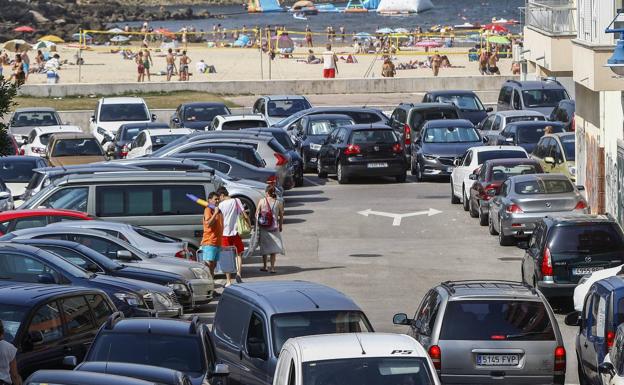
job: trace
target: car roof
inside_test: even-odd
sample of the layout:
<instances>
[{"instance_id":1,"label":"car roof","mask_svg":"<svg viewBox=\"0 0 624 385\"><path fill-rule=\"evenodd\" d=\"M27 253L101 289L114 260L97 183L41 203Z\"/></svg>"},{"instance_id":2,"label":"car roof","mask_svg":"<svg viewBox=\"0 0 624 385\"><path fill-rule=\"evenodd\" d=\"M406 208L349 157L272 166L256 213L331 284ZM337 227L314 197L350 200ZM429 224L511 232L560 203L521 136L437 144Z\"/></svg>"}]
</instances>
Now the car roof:
<instances>
[{"instance_id":1,"label":"car roof","mask_svg":"<svg viewBox=\"0 0 624 385\"><path fill-rule=\"evenodd\" d=\"M312 115L306 115L305 118L309 120L315 120L336 119L343 119L348 118L346 119L352 120L352 119L349 115L343 114L314 114Z\"/></svg>"},{"instance_id":2,"label":"car roof","mask_svg":"<svg viewBox=\"0 0 624 385\"><path fill-rule=\"evenodd\" d=\"M145 129L154 128L167 128L171 127L166 123L154 122L140 122L136 123L127 123L120 125L120 129L142 128L147 128Z\"/></svg>"},{"instance_id":3,"label":"car roof","mask_svg":"<svg viewBox=\"0 0 624 385\"><path fill-rule=\"evenodd\" d=\"M208 180L212 181L212 174L206 171L160 171L132 170L121 170L98 172L87 174L71 174L58 179L54 183L60 183L65 181L70 183L85 182L114 182L125 183L141 181L152 182L165 181L170 182L172 179L181 183L193 180L206 182Z\"/></svg>"},{"instance_id":4,"label":"car roof","mask_svg":"<svg viewBox=\"0 0 624 385\"><path fill-rule=\"evenodd\" d=\"M42 158L38 156L15 155L14 155L9 155L5 156L0 156L0 162L23 161L25 160L35 162L39 162L43 159Z\"/></svg>"},{"instance_id":5,"label":"car roof","mask_svg":"<svg viewBox=\"0 0 624 385\"><path fill-rule=\"evenodd\" d=\"M39 303L53 297L80 294L104 294L98 290L81 286L41 284L14 282L6 282L0 281L0 303L7 305L15 305L28 306ZM19 244L12 244L13 245L21 245Z\"/></svg>"},{"instance_id":6,"label":"car roof","mask_svg":"<svg viewBox=\"0 0 624 385\"><path fill-rule=\"evenodd\" d=\"M156 385L155 383L133 378L109 374L88 372L69 370L38 370L29 377L29 384L36 383L43 383L71 385L98 385L105 384L128 385Z\"/></svg>"},{"instance_id":7,"label":"car roof","mask_svg":"<svg viewBox=\"0 0 624 385\"><path fill-rule=\"evenodd\" d=\"M499 151L516 151L524 153L526 153L526 151L523 147L519 146L506 146L502 145L494 146L484 146L486 145L482 146L471 147L471 150L478 153L484 152Z\"/></svg>"},{"instance_id":8,"label":"car roof","mask_svg":"<svg viewBox=\"0 0 624 385\"><path fill-rule=\"evenodd\" d=\"M17 218L33 217L44 216L61 216L84 217L89 217L86 213L70 210L45 208L47 209L32 209L12 210L8 211L0 212L0 222L1 222Z\"/></svg>"},{"instance_id":9,"label":"car roof","mask_svg":"<svg viewBox=\"0 0 624 385\"><path fill-rule=\"evenodd\" d=\"M453 104L449 103L431 102L425 103L401 103L400 106L410 108L410 110L420 110L451 109L455 110L458 108Z\"/></svg>"},{"instance_id":10,"label":"car roof","mask_svg":"<svg viewBox=\"0 0 624 385\"><path fill-rule=\"evenodd\" d=\"M266 95L262 97L265 98L270 101L271 100L287 100L291 99L298 100L306 99L304 96L300 95Z\"/></svg>"},{"instance_id":11,"label":"car roof","mask_svg":"<svg viewBox=\"0 0 624 385\"><path fill-rule=\"evenodd\" d=\"M192 322L185 320L162 319L156 318L124 318L112 323L110 328L104 328L103 331L110 333L130 333L137 334L141 333L160 334L185 335L192 335L191 331Z\"/></svg>"},{"instance_id":12,"label":"car roof","mask_svg":"<svg viewBox=\"0 0 624 385\"><path fill-rule=\"evenodd\" d=\"M145 103L144 99L137 97L106 97L101 99L101 103L104 104L145 104Z\"/></svg>"},{"instance_id":13,"label":"car roof","mask_svg":"<svg viewBox=\"0 0 624 385\"><path fill-rule=\"evenodd\" d=\"M554 80L550 80L544 79L546 80L521 81L513 80L507 80L504 84L513 84L514 86L529 90L530 89L565 89L558 81Z\"/></svg>"},{"instance_id":14,"label":"car roof","mask_svg":"<svg viewBox=\"0 0 624 385\"><path fill-rule=\"evenodd\" d=\"M262 115L250 114L246 114L242 115L217 115L217 118L224 121L224 122L235 121L265 121L265 119Z\"/></svg>"},{"instance_id":15,"label":"car roof","mask_svg":"<svg viewBox=\"0 0 624 385\"><path fill-rule=\"evenodd\" d=\"M38 235L53 234L64 234L69 233L85 235L91 235L121 241L121 239L114 237L103 231L74 227L67 227L60 225L55 225L53 226L48 226L16 230L10 233L11 234L15 235L15 238L30 238Z\"/></svg>"},{"instance_id":16,"label":"car roof","mask_svg":"<svg viewBox=\"0 0 624 385\"><path fill-rule=\"evenodd\" d=\"M538 116L545 117L545 115L538 111L530 110L507 110L503 111L497 111L495 114L499 115L503 117L508 117L527 116Z\"/></svg>"},{"instance_id":17,"label":"car roof","mask_svg":"<svg viewBox=\"0 0 624 385\"><path fill-rule=\"evenodd\" d=\"M349 311L361 311L360 307L351 299L344 294L332 288L320 284L304 281L261 281L259 282L247 283L232 285L225 289L224 295L232 295L246 300L251 303L255 303L269 315L274 314L285 313L319 311L335 311L340 310Z\"/></svg>"},{"instance_id":18,"label":"car roof","mask_svg":"<svg viewBox=\"0 0 624 385\"><path fill-rule=\"evenodd\" d=\"M392 130L392 128L384 124L377 123L373 123L371 124L360 124L346 125L341 127L341 128L345 128L349 130L353 131L376 130Z\"/></svg>"},{"instance_id":19,"label":"car roof","mask_svg":"<svg viewBox=\"0 0 624 385\"><path fill-rule=\"evenodd\" d=\"M80 127L72 125L55 125L51 126L38 126L33 129L36 130L39 135L43 134L59 132L82 132L82 129Z\"/></svg>"},{"instance_id":20,"label":"car roof","mask_svg":"<svg viewBox=\"0 0 624 385\"><path fill-rule=\"evenodd\" d=\"M57 133L53 133L51 137L52 142L52 138L57 139L92 139L95 137L91 134L89 133L79 132L81 133L75 132L77 133L71 132L61 132Z\"/></svg>"},{"instance_id":21,"label":"car roof","mask_svg":"<svg viewBox=\"0 0 624 385\"><path fill-rule=\"evenodd\" d=\"M180 107L184 107L203 106L212 106L219 107L226 106L225 103L219 102L189 102L187 103L182 103L181 102Z\"/></svg>"},{"instance_id":22,"label":"car roof","mask_svg":"<svg viewBox=\"0 0 624 385\"><path fill-rule=\"evenodd\" d=\"M504 165L527 164L532 164L536 165L539 164L539 161L529 158L504 158L502 159L496 159L488 160L484 162L484 166L488 166L493 167L499 165Z\"/></svg>"},{"instance_id":23,"label":"car roof","mask_svg":"<svg viewBox=\"0 0 624 385\"><path fill-rule=\"evenodd\" d=\"M437 90L433 91L430 91L426 93L431 96L450 95L465 95L476 96L475 92L466 90Z\"/></svg>"},{"instance_id":24,"label":"car roof","mask_svg":"<svg viewBox=\"0 0 624 385\"><path fill-rule=\"evenodd\" d=\"M340 334L316 335L293 338L288 341L296 346L301 354L301 361L306 362L339 359L376 357L394 357L393 351L402 351L401 358L412 357L427 357L427 353L421 345L410 336L391 333L344 333Z\"/></svg>"},{"instance_id":25,"label":"car roof","mask_svg":"<svg viewBox=\"0 0 624 385\"><path fill-rule=\"evenodd\" d=\"M429 128L459 127L474 128L474 125L469 120L463 119L438 119L434 120L430 120L426 122L423 128Z\"/></svg>"},{"instance_id":26,"label":"car roof","mask_svg":"<svg viewBox=\"0 0 624 385\"><path fill-rule=\"evenodd\" d=\"M91 361L87 361L80 364L76 369L78 371L84 371L119 375L137 378L144 378L158 383L169 384L181 384L184 376L180 371L158 366L145 365L121 362ZM108 384L115 384L109 381Z\"/></svg>"},{"instance_id":27,"label":"car roof","mask_svg":"<svg viewBox=\"0 0 624 385\"><path fill-rule=\"evenodd\" d=\"M499 299L512 297L522 299L535 299L540 298L536 290L520 282L497 280L467 280L463 281L447 281L440 284L441 288L447 291L452 300L456 300L486 298Z\"/></svg>"},{"instance_id":28,"label":"car roof","mask_svg":"<svg viewBox=\"0 0 624 385\"><path fill-rule=\"evenodd\" d=\"M528 127L543 127L550 126L564 128L565 126L564 124L560 122L546 121L517 121L519 122L515 122L507 123L507 126L515 126L519 128Z\"/></svg>"},{"instance_id":29,"label":"car roof","mask_svg":"<svg viewBox=\"0 0 624 385\"><path fill-rule=\"evenodd\" d=\"M14 112L14 113L31 112L56 112L56 109L49 107L26 107L22 108L16 108Z\"/></svg>"},{"instance_id":30,"label":"car roof","mask_svg":"<svg viewBox=\"0 0 624 385\"><path fill-rule=\"evenodd\" d=\"M50 227L78 227L90 229L89 225L93 225L95 227L100 228L113 229L123 231L133 228L134 226L126 223L100 220L95 220L85 221L77 220L75 221L65 221L53 223L48 225Z\"/></svg>"},{"instance_id":31,"label":"car roof","mask_svg":"<svg viewBox=\"0 0 624 385\"><path fill-rule=\"evenodd\" d=\"M510 177L509 180L515 183L520 182L530 181L538 179L549 180L569 180L567 176L562 174L550 173L543 173L539 174L532 174L518 175Z\"/></svg>"},{"instance_id":32,"label":"car roof","mask_svg":"<svg viewBox=\"0 0 624 385\"><path fill-rule=\"evenodd\" d=\"M157 136L176 135L186 135L194 131L194 130L183 128L164 128L162 129L147 129L143 130L146 134L147 135L154 136L159 135Z\"/></svg>"},{"instance_id":33,"label":"car roof","mask_svg":"<svg viewBox=\"0 0 624 385\"><path fill-rule=\"evenodd\" d=\"M616 223L615 219L607 215L584 214L579 213L579 214L560 215L554 216L548 216L544 218L545 222L552 226L557 225L583 225L597 223Z\"/></svg>"}]
</instances>

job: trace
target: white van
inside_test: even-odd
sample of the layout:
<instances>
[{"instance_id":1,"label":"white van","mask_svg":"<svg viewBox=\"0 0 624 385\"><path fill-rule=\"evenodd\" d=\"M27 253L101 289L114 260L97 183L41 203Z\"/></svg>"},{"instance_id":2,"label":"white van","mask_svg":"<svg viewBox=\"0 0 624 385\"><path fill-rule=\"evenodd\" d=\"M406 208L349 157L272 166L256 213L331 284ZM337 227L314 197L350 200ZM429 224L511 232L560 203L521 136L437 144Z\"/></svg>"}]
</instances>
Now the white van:
<instances>
[{"instance_id":1,"label":"white van","mask_svg":"<svg viewBox=\"0 0 624 385\"><path fill-rule=\"evenodd\" d=\"M383 333L350 333L342 334L321 335L291 338L282 347L273 380L273 385L335 385L372 383L377 384L420 385L440 385L433 363L424 349L416 340L406 335Z\"/></svg>"}]
</instances>

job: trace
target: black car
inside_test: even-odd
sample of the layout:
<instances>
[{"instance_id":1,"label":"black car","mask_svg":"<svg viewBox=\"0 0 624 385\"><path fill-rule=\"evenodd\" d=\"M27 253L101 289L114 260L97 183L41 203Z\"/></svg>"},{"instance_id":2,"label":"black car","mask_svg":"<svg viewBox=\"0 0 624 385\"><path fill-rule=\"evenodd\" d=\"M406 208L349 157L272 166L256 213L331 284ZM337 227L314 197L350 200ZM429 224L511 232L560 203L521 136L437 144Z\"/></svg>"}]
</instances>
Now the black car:
<instances>
[{"instance_id":1,"label":"black car","mask_svg":"<svg viewBox=\"0 0 624 385\"><path fill-rule=\"evenodd\" d=\"M4 340L11 343L18 349L17 358L18 371L23 378L40 369L55 369L63 367L63 358L68 355L73 355L82 360L99 327L116 311L115 306L104 292L96 289L76 286L44 285L2 282L0 286L0 317L5 329Z\"/></svg>"},{"instance_id":2,"label":"black car","mask_svg":"<svg viewBox=\"0 0 624 385\"><path fill-rule=\"evenodd\" d=\"M209 126L217 115L229 115L232 113L225 104L217 102L195 102L181 104L177 107L170 120L171 127L180 128L187 128L197 130L206 130L206 127Z\"/></svg>"},{"instance_id":3,"label":"black car","mask_svg":"<svg viewBox=\"0 0 624 385\"><path fill-rule=\"evenodd\" d=\"M259 167L229 156L213 153L182 153L173 155L177 158L182 159L188 159L212 168L229 176L235 178L253 180L265 183L275 183L276 179L276 170L263 167Z\"/></svg>"},{"instance_id":4,"label":"black car","mask_svg":"<svg viewBox=\"0 0 624 385\"><path fill-rule=\"evenodd\" d=\"M524 241L520 246L526 249L522 264L522 280L538 289L547 297L571 297L580 279L584 276L600 270L617 266L624 263L624 234L615 220L611 216L580 215L563 217L546 217L538 222L528 244Z\"/></svg>"},{"instance_id":5,"label":"black car","mask_svg":"<svg viewBox=\"0 0 624 385\"><path fill-rule=\"evenodd\" d=\"M155 319L124 319L120 313L115 313L105 324L98 333L84 361L85 363L94 362L108 362L127 363L143 365L151 365L180 371L188 375L193 385L200 385L222 377L228 374L227 368L216 364L216 354L212 337L207 325L200 323L197 316L190 321Z\"/></svg>"},{"instance_id":6,"label":"black car","mask_svg":"<svg viewBox=\"0 0 624 385\"><path fill-rule=\"evenodd\" d=\"M425 94L422 101L424 103L449 103L458 107L461 113L461 117L470 121L476 125L480 123L487 116L488 112L492 112L493 108L489 107L485 108L479 97L473 91L455 90L440 90L438 91L432 91Z\"/></svg>"},{"instance_id":7,"label":"black car","mask_svg":"<svg viewBox=\"0 0 624 385\"><path fill-rule=\"evenodd\" d=\"M563 123L565 126L565 131L574 132L575 130L575 100L565 99L560 101L555 109L553 110L548 119L549 120Z\"/></svg>"},{"instance_id":8,"label":"black car","mask_svg":"<svg viewBox=\"0 0 624 385\"><path fill-rule=\"evenodd\" d=\"M119 128L113 139L112 153L113 159L118 159L125 158L129 150L129 145L141 131L148 129L166 129L170 128L168 124L164 123L150 122L145 123L132 123L122 124Z\"/></svg>"},{"instance_id":9,"label":"black car","mask_svg":"<svg viewBox=\"0 0 624 385\"><path fill-rule=\"evenodd\" d=\"M404 182L406 178L406 166L403 147L395 132L388 126L376 124L360 124L337 128L332 131L320 149L317 167L318 177L325 178L330 173L336 173L338 182L342 184L347 182L350 177L357 176L394 176L398 182Z\"/></svg>"},{"instance_id":10,"label":"black car","mask_svg":"<svg viewBox=\"0 0 624 385\"><path fill-rule=\"evenodd\" d=\"M91 362L84 362L76 367L74 371L86 373L100 373L108 375L113 375L139 379L160 385L193 385L188 375L178 370L169 369L165 367L117 362L109 362L103 361L101 362L93 361Z\"/></svg>"},{"instance_id":11,"label":"black car","mask_svg":"<svg viewBox=\"0 0 624 385\"><path fill-rule=\"evenodd\" d=\"M30 376L27 380L22 383L26 385L59 384L68 385L100 385L104 384L125 385L158 385L156 383L138 379L110 374L106 374L90 372L82 372L70 370L39 370Z\"/></svg>"},{"instance_id":12,"label":"black car","mask_svg":"<svg viewBox=\"0 0 624 385\"><path fill-rule=\"evenodd\" d=\"M416 176L416 181L421 181L426 178L444 176L450 176L454 168L454 162L465 153L468 148L482 145L482 138L474 126L470 121L461 119L443 119L428 121L420 130L411 147L411 173Z\"/></svg>"},{"instance_id":13,"label":"black car","mask_svg":"<svg viewBox=\"0 0 624 385\"><path fill-rule=\"evenodd\" d=\"M128 316L178 316L182 314L182 309L172 289L163 286L142 281L113 277L87 272L54 253L23 244L15 243L1 243L0 248L1 257L0 262L0 281L15 282L79 286L103 290L111 299L118 309Z\"/></svg>"},{"instance_id":14,"label":"black car","mask_svg":"<svg viewBox=\"0 0 624 385\"><path fill-rule=\"evenodd\" d=\"M127 266L109 258L88 247L76 242L56 239L18 239L11 242L15 243L26 244L55 253L75 265L89 272L99 274L141 281L150 282L158 285L169 286L173 288L177 285L191 286L189 282L183 277L175 273L141 267ZM188 290L182 291L174 289L177 299L182 306L188 308L192 308L192 299ZM153 301L146 297L145 299L149 307L154 307Z\"/></svg>"},{"instance_id":15,"label":"black car","mask_svg":"<svg viewBox=\"0 0 624 385\"><path fill-rule=\"evenodd\" d=\"M532 153L540 139L546 132L546 127L551 127L551 133L558 133L565 132L564 125L558 122L538 121L521 121L507 124L498 135L488 135L488 145L510 145L523 147L528 153Z\"/></svg>"},{"instance_id":16,"label":"black car","mask_svg":"<svg viewBox=\"0 0 624 385\"><path fill-rule=\"evenodd\" d=\"M277 127L288 131L292 129L291 127L298 123L299 120L306 116L321 114L338 114L350 116L356 124L381 124L385 125L389 123L388 117L381 111L377 109L369 108L345 107L315 107L300 111L284 119L277 123L272 125L272 127Z\"/></svg>"},{"instance_id":17,"label":"black car","mask_svg":"<svg viewBox=\"0 0 624 385\"><path fill-rule=\"evenodd\" d=\"M0 181L8 185L14 199L20 199L34 174L34 169L36 169L47 166L45 159L38 156L26 156L22 155L18 156L12 155L14 156L4 156L0 157Z\"/></svg>"}]
</instances>

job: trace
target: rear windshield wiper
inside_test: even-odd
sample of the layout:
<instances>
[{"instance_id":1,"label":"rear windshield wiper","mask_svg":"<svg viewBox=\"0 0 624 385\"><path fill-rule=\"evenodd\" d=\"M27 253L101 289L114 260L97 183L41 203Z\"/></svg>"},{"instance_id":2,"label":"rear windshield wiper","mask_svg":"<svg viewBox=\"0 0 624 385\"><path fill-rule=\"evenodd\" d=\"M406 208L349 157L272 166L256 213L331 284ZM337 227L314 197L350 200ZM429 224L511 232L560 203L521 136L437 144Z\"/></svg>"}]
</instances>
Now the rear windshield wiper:
<instances>
[{"instance_id":1,"label":"rear windshield wiper","mask_svg":"<svg viewBox=\"0 0 624 385\"><path fill-rule=\"evenodd\" d=\"M505 336L506 339L513 339L531 336L539 335L552 334L551 332L547 331L542 331L538 332L529 332L514 334L510 334Z\"/></svg>"}]
</instances>

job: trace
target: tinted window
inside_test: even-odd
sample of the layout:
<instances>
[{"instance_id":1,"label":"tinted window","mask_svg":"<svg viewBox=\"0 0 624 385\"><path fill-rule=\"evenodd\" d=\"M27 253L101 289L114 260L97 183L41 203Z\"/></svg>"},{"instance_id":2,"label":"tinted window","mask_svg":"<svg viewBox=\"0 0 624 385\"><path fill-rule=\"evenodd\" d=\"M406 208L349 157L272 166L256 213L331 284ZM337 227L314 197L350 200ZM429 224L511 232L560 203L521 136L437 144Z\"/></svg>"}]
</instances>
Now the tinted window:
<instances>
[{"instance_id":1,"label":"tinted window","mask_svg":"<svg viewBox=\"0 0 624 385\"><path fill-rule=\"evenodd\" d=\"M123 247L115 242L108 239L85 235L72 235L69 239L73 241L79 243L104 255L110 259L117 259L117 252L123 250L130 250L130 247ZM135 260L140 260L140 258L134 256Z\"/></svg>"},{"instance_id":2,"label":"tinted window","mask_svg":"<svg viewBox=\"0 0 624 385\"><path fill-rule=\"evenodd\" d=\"M519 340L554 340L555 338L547 310L542 302L495 300L481 300L471 301L452 301L447 304L440 336L440 340L490 340L494 339Z\"/></svg>"},{"instance_id":3,"label":"tinted window","mask_svg":"<svg viewBox=\"0 0 624 385\"><path fill-rule=\"evenodd\" d=\"M216 115L229 115L230 111L224 106L188 106L184 108L184 121L188 122L203 121L212 121Z\"/></svg>"},{"instance_id":4,"label":"tinted window","mask_svg":"<svg viewBox=\"0 0 624 385\"><path fill-rule=\"evenodd\" d=\"M44 126L61 125L61 123L54 112L20 112L15 114L10 124L13 127L38 126Z\"/></svg>"},{"instance_id":5,"label":"tinted window","mask_svg":"<svg viewBox=\"0 0 624 385\"><path fill-rule=\"evenodd\" d=\"M526 90L522 91L522 95L524 102L524 108L541 107L556 107L560 101L564 99L568 99L567 92L563 89L539 89L535 90Z\"/></svg>"},{"instance_id":6,"label":"tinted window","mask_svg":"<svg viewBox=\"0 0 624 385\"><path fill-rule=\"evenodd\" d=\"M34 259L24 255L12 254L0 254L0 275L3 279L17 281L21 282L38 283L43 275L50 277L56 282L61 282L61 276L53 269Z\"/></svg>"},{"instance_id":7,"label":"tinted window","mask_svg":"<svg viewBox=\"0 0 624 385\"><path fill-rule=\"evenodd\" d=\"M14 220L14 226L12 230L13 231L37 227L42 227L47 225L47 217L43 216L38 217L22 218Z\"/></svg>"},{"instance_id":8,"label":"tinted window","mask_svg":"<svg viewBox=\"0 0 624 385\"><path fill-rule=\"evenodd\" d=\"M203 199L205 198L205 188L200 185L192 185L170 186L165 185L137 186L119 185L121 186L97 186L96 191L97 211L96 215L100 217L131 216L174 215L191 215L204 213L202 207L186 198L186 194L193 194Z\"/></svg>"},{"instance_id":9,"label":"tinted window","mask_svg":"<svg viewBox=\"0 0 624 385\"><path fill-rule=\"evenodd\" d=\"M33 169L38 167L37 162L29 159L24 159L4 160L0 158L0 180L6 183L28 183L34 174Z\"/></svg>"},{"instance_id":10,"label":"tinted window","mask_svg":"<svg viewBox=\"0 0 624 385\"><path fill-rule=\"evenodd\" d=\"M517 139L518 143L524 143L528 144L533 143L537 143L544 134L545 128L547 126L536 126L532 127L517 127ZM560 126L552 126L552 132L555 133L559 132L563 132L563 128Z\"/></svg>"},{"instance_id":11,"label":"tinted window","mask_svg":"<svg viewBox=\"0 0 624 385\"><path fill-rule=\"evenodd\" d=\"M335 128L354 124L354 121L349 119L343 119L337 118L339 119L317 120L310 121L307 131L307 134L312 136L319 135L327 135Z\"/></svg>"},{"instance_id":12,"label":"tinted window","mask_svg":"<svg viewBox=\"0 0 624 385\"><path fill-rule=\"evenodd\" d=\"M443 103L449 103L453 104L459 108L464 111L480 111L485 110L485 108L477 97L473 95L448 95L446 96L438 96L435 101Z\"/></svg>"},{"instance_id":13,"label":"tinted window","mask_svg":"<svg viewBox=\"0 0 624 385\"><path fill-rule=\"evenodd\" d=\"M512 176L530 174L535 174L541 172L534 164L520 164L516 165L497 165L492 167L490 181L503 181Z\"/></svg>"},{"instance_id":14,"label":"tinted window","mask_svg":"<svg viewBox=\"0 0 624 385\"><path fill-rule=\"evenodd\" d=\"M602 224L596 223L591 224L570 226L556 226L552 231L549 247L552 254L569 252L576 253L590 253L593 257L600 253L619 252L624 251L624 238L617 225L606 223Z\"/></svg>"},{"instance_id":15,"label":"tinted window","mask_svg":"<svg viewBox=\"0 0 624 385\"><path fill-rule=\"evenodd\" d=\"M53 157L76 156L103 156L103 152L102 149L95 139L91 138L86 138L84 139L62 139L55 142L51 155Z\"/></svg>"},{"instance_id":16,"label":"tinted window","mask_svg":"<svg viewBox=\"0 0 624 385\"><path fill-rule=\"evenodd\" d=\"M303 383L307 385L324 385L371 384L425 385L434 383L426 358L398 358L382 357L372 358L365 357L359 358L315 361L310 361L302 363Z\"/></svg>"},{"instance_id":17,"label":"tinted window","mask_svg":"<svg viewBox=\"0 0 624 385\"><path fill-rule=\"evenodd\" d=\"M49 133L45 134L41 134L39 137L39 139L42 145L47 146L49 142L50 137L52 134L53 133Z\"/></svg>"},{"instance_id":18,"label":"tinted window","mask_svg":"<svg viewBox=\"0 0 624 385\"><path fill-rule=\"evenodd\" d=\"M527 158L526 152L520 151L500 150L502 151L482 151L477 153L478 164L482 164L488 160L498 159L517 158Z\"/></svg>"},{"instance_id":19,"label":"tinted window","mask_svg":"<svg viewBox=\"0 0 624 385\"><path fill-rule=\"evenodd\" d=\"M98 327L102 325L108 318L112 314L112 310L107 301L100 295L87 295L86 298L92 310L96 325Z\"/></svg>"},{"instance_id":20,"label":"tinted window","mask_svg":"<svg viewBox=\"0 0 624 385\"><path fill-rule=\"evenodd\" d=\"M507 117L506 120L506 124L509 124L514 122L527 121L545 121L545 117L543 116L515 116L511 117Z\"/></svg>"},{"instance_id":21,"label":"tinted window","mask_svg":"<svg viewBox=\"0 0 624 385\"><path fill-rule=\"evenodd\" d=\"M151 137L152 143L152 150L156 150L163 147L168 144L181 137L186 136L186 134L182 134L178 135L163 135L153 136Z\"/></svg>"},{"instance_id":22,"label":"tinted window","mask_svg":"<svg viewBox=\"0 0 624 385\"><path fill-rule=\"evenodd\" d=\"M62 309L65 315L67 330L70 336L94 330L94 326L91 319L90 309L84 297L80 296L63 299L61 302Z\"/></svg>"},{"instance_id":23,"label":"tinted window","mask_svg":"<svg viewBox=\"0 0 624 385\"><path fill-rule=\"evenodd\" d=\"M27 307L5 304L0 304L0 319L3 324L5 333L3 339L7 341L12 343L17 333L24 318L30 309Z\"/></svg>"},{"instance_id":24,"label":"tinted window","mask_svg":"<svg viewBox=\"0 0 624 385\"><path fill-rule=\"evenodd\" d=\"M545 194L550 194L569 193L574 191L574 187L569 180L558 179L554 180L540 179L525 181L521 182L517 181L515 184L515 192L522 195Z\"/></svg>"},{"instance_id":25,"label":"tinted window","mask_svg":"<svg viewBox=\"0 0 624 385\"><path fill-rule=\"evenodd\" d=\"M86 212L87 207L88 187L74 187L72 188L65 188L57 191L48 198L42 202L42 206L49 208L66 209Z\"/></svg>"},{"instance_id":26,"label":"tinted window","mask_svg":"<svg viewBox=\"0 0 624 385\"><path fill-rule=\"evenodd\" d=\"M277 132L271 133L274 137L284 149L290 150L294 150L294 145L291 141L289 136L285 131L283 132Z\"/></svg>"},{"instance_id":27,"label":"tinted window","mask_svg":"<svg viewBox=\"0 0 624 385\"><path fill-rule=\"evenodd\" d=\"M425 143L452 143L475 142L479 142L480 138L476 130L471 127L428 127L424 135L423 139Z\"/></svg>"},{"instance_id":28,"label":"tinted window","mask_svg":"<svg viewBox=\"0 0 624 385\"><path fill-rule=\"evenodd\" d=\"M35 314L32 319L28 329L28 333L41 333L43 340L43 344L57 341L63 337L63 331L61 314L55 301L41 307Z\"/></svg>"},{"instance_id":29,"label":"tinted window","mask_svg":"<svg viewBox=\"0 0 624 385\"><path fill-rule=\"evenodd\" d=\"M307 101L303 99L292 99L288 100L270 100L267 104L267 108L268 116L273 117L280 118L278 117L284 118L302 110L307 109L311 107Z\"/></svg>"},{"instance_id":30,"label":"tinted window","mask_svg":"<svg viewBox=\"0 0 624 385\"><path fill-rule=\"evenodd\" d=\"M224 122L221 126L221 130L237 130L249 128L267 127L267 123L263 120L240 120L236 121L228 121Z\"/></svg>"},{"instance_id":31,"label":"tinted window","mask_svg":"<svg viewBox=\"0 0 624 385\"><path fill-rule=\"evenodd\" d=\"M339 111L335 112L338 113L350 116L357 124L368 124L382 122L380 123L384 123L387 121L375 113L366 112L348 111Z\"/></svg>"},{"instance_id":32,"label":"tinted window","mask_svg":"<svg viewBox=\"0 0 624 385\"><path fill-rule=\"evenodd\" d=\"M563 137L561 138L561 142L565 156L567 161L574 161L575 159L575 140L574 136L569 136L571 137Z\"/></svg>"},{"instance_id":33,"label":"tinted window","mask_svg":"<svg viewBox=\"0 0 624 385\"><path fill-rule=\"evenodd\" d=\"M398 142L396 135L393 130L360 130L351 132L350 144L392 144Z\"/></svg>"},{"instance_id":34,"label":"tinted window","mask_svg":"<svg viewBox=\"0 0 624 385\"><path fill-rule=\"evenodd\" d=\"M506 104L510 104L511 102L512 88L510 87L503 87L500 92L498 102L501 103Z\"/></svg>"},{"instance_id":35,"label":"tinted window","mask_svg":"<svg viewBox=\"0 0 624 385\"><path fill-rule=\"evenodd\" d=\"M100 112L99 121L107 122L108 121L147 121L151 120L148 114L147 108L144 104L136 103L130 103L126 104L102 104Z\"/></svg>"},{"instance_id":36,"label":"tinted window","mask_svg":"<svg viewBox=\"0 0 624 385\"><path fill-rule=\"evenodd\" d=\"M133 126L120 128L119 132L121 133L121 138L117 138L125 141L130 141L137 137L140 132L148 128L145 124L141 126ZM164 127L159 127L162 128L168 128L167 124L162 126ZM151 129L158 128L156 127L150 126L152 127L148 127Z\"/></svg>"},{"instance_id":37,"label":"tinted window","mask_svg":"<svg viewBox=\"0 0 624 385\"><path fill-rule=\"evenodd\" d=\"M248 327L247 335L247 339L246 343L248 348L253 345L261 347L261 351L268 355L268 346L264 327L264 323L261 317L258 314L254 313L251 316L250 321Z\"/></svg>"},{"instance_id":38,"label":"tinted window","mask_svg":"<svg viewBox=\"0 0 624 385\"><path fill-rule=\"evenodd\" d=\"M441 108L443 109L428 111L414 111L411 115L411 119L410 124L413 129L418 130L425 122L430 120L451 119L458 119L459 117L455 109L445 109Z\"/></svg>"},{"instance_id":39,"label":"tinted window","mask_svg":"<svg viewBox=\"0 0 624 385\"><path fill-rule=\"evenodd\" d=\"M157 242L166 243L175 243L180 241L170 237L164 234L157 232L151 230L146 228L137 226L133 226L133 230L142 236Z\"/></svg>"}]
</instances>

